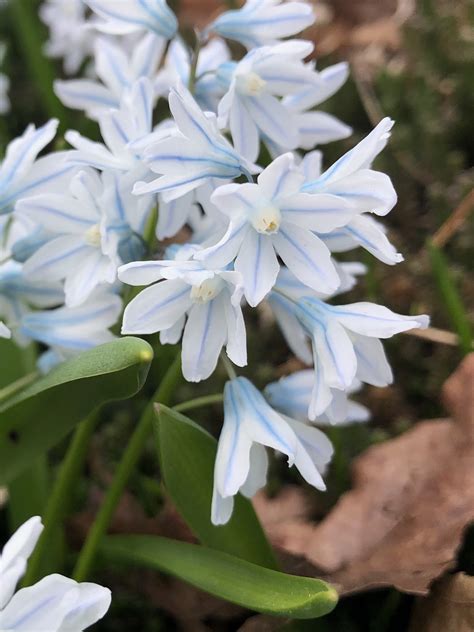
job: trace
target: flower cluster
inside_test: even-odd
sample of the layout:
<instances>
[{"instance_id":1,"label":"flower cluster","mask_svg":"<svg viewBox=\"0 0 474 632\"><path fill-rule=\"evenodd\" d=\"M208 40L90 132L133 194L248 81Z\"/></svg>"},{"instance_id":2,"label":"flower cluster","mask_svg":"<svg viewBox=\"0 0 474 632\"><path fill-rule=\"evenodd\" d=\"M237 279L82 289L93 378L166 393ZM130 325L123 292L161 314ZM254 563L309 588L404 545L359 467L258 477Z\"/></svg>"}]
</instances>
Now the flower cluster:
<instances>
[{"instance_id":1,"label":"flower cluster","mask_svg":"<svg viewBox=\"0 0 474 632\"><path fill-rule=\"evenodd\" d=\"M0 170L0 209L3 233L0 272L0 335L10 336L21 345L36 339L48 348L39 361L43 372L76 353L112 338L111 328L120 321L123 334L160 334L161 345L181 342L183 376L196 383L212 375L220 358L241 368L247 364L245 310L267 303L290 348L310 368L268 386L262 393L244 377L237 377L231 364L224 392L224 421L216 459L212 519L216 525L228 522L236 492L252 496L266 481L269 447L286 455L309 484L324 490L323 475L333 450L327 438L314 424L341 424L368 419L368 410L347 398L365 383L383 387L393 380L381 340L403 331L428 325L427 316L403 316L370 302L335 304L330 299L352 288L365 269L360 263L339 263L334 254L361 247L390 266L403 260L388 239L379 218L392 211L397 197L389 177L372 166L389 139L393 122L385 117L368 135L332 165L323 167L320 145L350 136L350 127L316 107L340 88L348 76L348 64L340 63L321 70L308 58L314 49L311 42L292 38L313 22L311 6L300 1L248 0L242 8L224 12L197 34L194 48L189 48L178 28L178 20L163 0L89 0L69 2L50 0L43 5L42 17L50 27L48 54L64 56L65 71L73 74L87 57L87 76L55 82L55 91L63 102L98 123L101 139L91 139L71 129L64 137L71 148L37 157L55 136L57 121L30 128L10 144ZM235 61L226 40L237 40L248 51Z\"/></svg>"},{"instance_id":2,"label":"flower cluster","mask_svg":"<svg viewBox=\"0 0 474 632\"><path fill-rule=\"evenodd\" d=\"M111 604L111 594L109 589L93 583L80 583L58 574L48 575L35 584L15 591L17 584L25 572L28 559L32 553L43 529L40 517L36 516L31 518L20 527L5 545L0 555L0 629L10 632L31 632L32 630L54 632L78 632L86 629L104 616Z\"/></svg>"}]
</instances>

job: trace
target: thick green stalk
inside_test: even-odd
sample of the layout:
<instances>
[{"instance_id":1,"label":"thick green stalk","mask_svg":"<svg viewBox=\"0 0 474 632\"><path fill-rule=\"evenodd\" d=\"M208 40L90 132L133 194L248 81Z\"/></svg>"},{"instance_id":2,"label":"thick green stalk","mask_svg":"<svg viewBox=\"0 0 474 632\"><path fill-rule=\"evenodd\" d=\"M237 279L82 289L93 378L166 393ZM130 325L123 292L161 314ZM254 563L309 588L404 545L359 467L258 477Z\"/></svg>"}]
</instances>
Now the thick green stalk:
<instances>
[{"instance_id":1,"label":"thick green stalk","mask_svg":"<svg viewBox=\"0 0 474 632\"><path fill-rule=\"evenodd\" d=\"M97 412L88 417L78 426L62 464L43 515L44 529L29 561L27 572L23 581L23 585L30 585L41 577L41 572L46 552L50 550L50 545L52 538L57 536L57 529L62 522L68 510L70 499L73 493L73 489L83 467L91 437L97 424L99 416Z\"/></svg>"},{"instance_id":2,"label":"thick green stalk","mask_svg":"<svg viewBox=\"0 0 474 632\"><path fill-rule=\"evenodd\" d=\"M93 566L97 551L109 525L126 485L142 454L145 443L151 432L152 423L154 416L154 405L156 401L166 404L170 402L177 382L181 374L181 365L180 356L177 355L166 373L157 390L143 413L118 466L112 483L108 490L78 558L74 571L73 576L76 581L84 581L88 577Z\"/></svg>"}]
</instances>

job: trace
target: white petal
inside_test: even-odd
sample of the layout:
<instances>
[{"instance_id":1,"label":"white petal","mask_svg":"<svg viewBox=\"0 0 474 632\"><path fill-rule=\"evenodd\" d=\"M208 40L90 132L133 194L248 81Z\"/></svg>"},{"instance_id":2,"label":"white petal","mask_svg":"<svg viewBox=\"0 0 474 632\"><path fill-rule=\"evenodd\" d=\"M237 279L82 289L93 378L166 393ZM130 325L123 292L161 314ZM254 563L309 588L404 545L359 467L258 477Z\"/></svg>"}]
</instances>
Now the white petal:
<instances>
[{"instance_id":1,"label":"white petal","mask_svg":"<svg viewBox=\"0 0 474 632\"><path fill-rule=\"evenodd\" d=\"M271 95L263 94L257 97L245 97L245 106L256 124L263 134L268 137L276 143L287 149L293 149L298 146L299 136L297 124L294 115L281 104L281 102Z\"/></svg>"},{"instance_id":2,"label":"white petal","mask_svg":"<svg viewBox=\"0 0 474 632\"><path fill-rule=\"evenodd\" d=\"M294 157L292 153L286 153L277 158L258 176L257 180L259 185L269 200L284 199L297 193L303 183L303 177L296 168L294 162Z\"/></svg>"},{"instance_id":3,"label":"white petal","mask_svg":"<svg viewBox=\"0 0 474 632\"><path fill-rule=\"evenodd\" d=\"M272 236L264 235L260 234L253 230L249 230L246 235L238 254L234 264L235 270L242 274L245 292L245 296L249 304L254 307L268 294L274 285L277 277L280 266L274 250Z\"/></svg>"},{"instance_id":4,"label":"white petal","mask_svg":"<svg viewBox=\"0 0 474 632\"><path fill-rule=\"evenodd\" d=\"M357 361L357 378L362 381L376 386L383 387L393 382L393 374L382 344L380 340L376 338L371 338L351 333L351 337L356 355Z\"/></svg>"},{"instance_id":5,"label":"white petal","mask_svg":"<svg viewBox=\"0 0 474 632\"><path fill-rule=\"evenodd\" d=\"M258 129L250 114L243 103L238 94L236 94L230 108L229 125L234 146L239 153L252 162L256 161L258 157L260 145Z\"/></svg>"},{"instance_id":6,"label":"white petal","mask_svg":"<svg viewBox=\"0 0 474 632\"><path fill-rule=\"evenodd\" d=\"M319 292L326 293L331 293L336 290L340 283L337 272L332 262L330 252L323 242L315 235L308 230L285 221L280 227L279 232L273 235L273 242L278 253L291 271L302 283Z\"/></svg>"},{"instance_id":7,"label":"white petal","mask_svg":"<svg viewBox=\"0 0 474 632\"><path fill-rule=\"evenodd\" d=\"M337 228L345 225L354 217L356 210L350 202L335 195L320 194L297 193L282 201L281 209L286 220L291 223L319 233L328 233Z\"/></svg>"},{"instance_id":8,"label":"white petal","mask_svg":"<svg viewBox=\"0 0 474 632\"><path fill-rule=\"evenodd\" d=\"M209 377L216 367L220 351L225 343L227 334L225 326L225 310L222 298L221 294L214 299L204 304L194 304L190 310L184 331L182 345L182 367L183 375L187 381L197 382Z\"/></svg>"},{"instance_id":9,"label":"white petal","mask_svg":"<svg viewBox=\"0 0 474 632\"><path fill-rule=\"evenodd\" d=\"M268 457L266 449L262 446L260 444L254 443L251 448L250 453L250 466L247 478L239 491L247 498L251 498L256 494L258 490L265 486L267 481L268 461Z\"/></svg>"},{"instance_id":10,"label":"white petal","mask_svg":"<svg viewBox=\"0 0 474 632\"><path fill-rule=\"evenodd\" d=\"M378 223L369 215L363 214L352 219L345 228L345 230L349 236L381 261L389 265L393 265L403 261L403 257L389 241Z\"/></svg>"},{"instance_id":11,"label":"white petal","mask_svg":"<svg viewBox=\"0 0 474 632\"><path fill-rule=\"evenodd\" d=\"M103 617L109 609L111 601L111 593L109 589L94 583L83 582L76 585L79 591L78 599L73 609L70 610L58 630L58 632L73 632L85 629L92 625Z\"/></svg>"},{"instance_id":12,"label":"white petal","mask_svg":"<svg viewBox=\"0 0 474 632\"><path fill-rule=\"evenodd\" d=\"M179 280L165 280L145 289L128 304L125 310L123 319L122 332L127 334L140 333L154 333L163 329L167 329L176 323L191 305L189 285Z\"/></svg>"},{"instance_id":13,"label":"white petal","mask_svg":"<svg viewBox=\"0 0 474 632\"><path fill-rule=\"evenodd\" d=\"M92 247L86 244L81 237L74 235L56 237L48 242L33 254L24 264L24 272L32 278L49 280L53 281L62 279L75 270L80 264L84 256L88 254Z\"/></svg>"},{"instance_id":14,"label":"white petal","mask_svg":"<svg viewBox=\"0 0 474 632\"><path fill-rule=\"evenodd\" d=\"M30 198L24 198L19 200L16 206L16 211L21 215L25 215L42 226L46 229L54 233L75 234L83 235L92 225L99 222L100 217L94 207L85 206L80 201L75 199L70 196L41 194Z\"/></svg>"},{"instance_id":15,"label":"white petal","mask_svg":"<svg viewBox=\"0 0 474 632\"><path fill-rule=\"evenodd\" d=\"M356 333L372 337L384 338L388 338L397 333L416 328L426 328L429 323L429 319L427 315L413 316L407 316L398 314L391 311L387 307L367 302L360 302L351 304L336 306L330 308L341 324L348 329Z\"/></svg>"},{"instance_id":16,"label":"white petal","mask_svg":"<svg viewBox=\"0 0 474 632\"><path fill-rule=\"evenodd\" d=\"M196 254L195 258L204 262L209 268L223 268L235 258L241 247L247 235L251 230L246 219L241 217L238 220L230 222L226 232L220 241L214 245L204 249Z\"/></svg>"}]
</instances>

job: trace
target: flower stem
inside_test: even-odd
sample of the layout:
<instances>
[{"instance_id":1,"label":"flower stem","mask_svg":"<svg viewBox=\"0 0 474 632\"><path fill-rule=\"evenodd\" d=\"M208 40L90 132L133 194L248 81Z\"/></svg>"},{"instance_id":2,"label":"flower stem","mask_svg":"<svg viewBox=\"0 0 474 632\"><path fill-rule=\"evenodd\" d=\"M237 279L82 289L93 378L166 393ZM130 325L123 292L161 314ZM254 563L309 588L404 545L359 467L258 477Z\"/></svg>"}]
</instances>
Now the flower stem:
<instances>
[{"instance_id":1,"label":"flower stem","mask_svg":"<svg viewBox=\"0 0 474 632\"><path fill-rule=\"evenodd\" d=\"M150 433L154 414L153 408L156 401L167 404L172 397L175 386L181 375L181 360L178 354L168 369L156 392L148 404L140 419L118 466L113 480L105 496L102 504L80 553L74 570L73 577L76 581L84 581L89 575L95 560L96 553L102 539L106 532L127 483L142 454L145 443Z\"/></svg>"},{"instance_id":2,"label":"flower stem","mask_svg":"<svg viewBox=\"0 0 474 632\"><path fill-rule=\"evenodd\" d=\"M192 95L194 93L197 75L197 68L199 57L200 52L202 44L202 35L197 31L195 32L196 40L194 49L192 54L192 58L189 76L188 84L188 88Z\"/></svg>"},{"instance_id":3,"label":"flower stem","mask_svg":"<svg viewBox=\"0 0 474 632\"><path fill-rule=\"evenodd\" d=\"M220 359L228 375L230 380L236 379L238 377L236 372L231 362L228 358L224 351L222 351L220 355Z\"/></svg>"},{"instance_id":4,"label":"flower stem","mask_svg":"<svg viewBox=\"0 0 474 632\"><path fill-rule=\"evenodd\" d=\"M8 385L1 389L0 390L0 402L12 396L22 389L28 386L36 380L39 376L39 371L32 371Z\"/></svg>"},{"instance_id":5,"label":"flower stem","mask_svg":"<svg viewBox=\"0 0 474 632\"><path fill-rule=\"evenodd\" d=\"M175 411L180 412L201 407L204 407L210 404L219 403L223 401L223 393L217 393L215 394L211 394L192 399L185 402L179 404L173 407Z\"/></svg>"},{"instance_id":6,"label":"flower stem","mask_svg":"<svg viewBox=\"0 0 474 632\"><path fill-rule=\"evenodd\" d=\"M73 488L76 483L86 457L87 450L90 440L98 421L99 416L96 411L80 423L69 446L47 504L43 516L44 529L29 561L27 572L23 581L23 585L31 585L40 578L42 565L46 551L49 551L51 538L56 535L58 526L66 515Z\"/></svg>"}]
</instances>

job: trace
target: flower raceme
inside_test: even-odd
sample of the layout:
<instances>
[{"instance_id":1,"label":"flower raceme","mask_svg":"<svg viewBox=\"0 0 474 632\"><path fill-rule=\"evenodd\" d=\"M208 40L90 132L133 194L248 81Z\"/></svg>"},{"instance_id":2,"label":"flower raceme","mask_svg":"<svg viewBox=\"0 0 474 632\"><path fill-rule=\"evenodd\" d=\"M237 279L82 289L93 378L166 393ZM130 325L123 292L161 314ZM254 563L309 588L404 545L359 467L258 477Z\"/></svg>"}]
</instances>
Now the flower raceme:
<instances>
[{"instance_id":1,"label":"flower raceme","mask_svg":"<svg viewBox=\"0 0 474 632\"><path fill-rule=\"evenodd\" d=\"M104 616L111 604L111 593L108 589L94 583L80 583L58 574L48 575L34 585L23 588L15 593L16 585L25 572L27 560L33 551L43 528L40 517L36 516L26 521L13 535L5 545L0 556L0 629L10 632L29 632L36 631L61 632L79 632L89 627Z\"/></svg>"}]
</instances>

